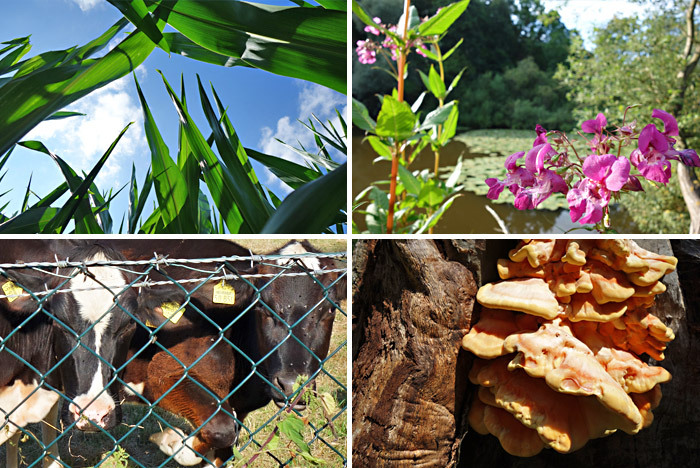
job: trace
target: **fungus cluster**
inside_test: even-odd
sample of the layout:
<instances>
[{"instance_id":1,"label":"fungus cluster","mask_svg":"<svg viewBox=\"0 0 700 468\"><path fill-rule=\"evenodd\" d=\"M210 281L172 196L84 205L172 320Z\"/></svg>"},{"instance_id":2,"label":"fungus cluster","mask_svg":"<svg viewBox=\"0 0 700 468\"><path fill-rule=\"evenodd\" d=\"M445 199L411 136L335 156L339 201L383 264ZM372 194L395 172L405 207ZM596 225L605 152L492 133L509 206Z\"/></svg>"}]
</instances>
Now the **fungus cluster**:
<instances>
[{"instance_id":1,"label":"fungus cluster","mask_svg":"<svg viewBox=\"0 0 700 468\"><path fill-rule=\"evenodd\" d=\"M590 439L606 436L619 429L633 435L653 422L652 410L658 406L661 398L660 383L670 381L671 375L665 369L645 363L640 358L644 353L657 361L663 360L667 343L674 339L674 332L648 311L656 296L667 289L659 279L676 268L677 258L645 251L632 240L610 239L586 240L539 240L523 241L509 253L509 259L499 259L497 267L501 281L480 287L476 299L483 307L480 319L463 339L463 347L477 356L469 375L470 381L480 386L468 416L470 426L480 434L494 434L508 453L522 457L532 456L549 447L564 454L579 449Z\"/></svg>"}]
</instances>

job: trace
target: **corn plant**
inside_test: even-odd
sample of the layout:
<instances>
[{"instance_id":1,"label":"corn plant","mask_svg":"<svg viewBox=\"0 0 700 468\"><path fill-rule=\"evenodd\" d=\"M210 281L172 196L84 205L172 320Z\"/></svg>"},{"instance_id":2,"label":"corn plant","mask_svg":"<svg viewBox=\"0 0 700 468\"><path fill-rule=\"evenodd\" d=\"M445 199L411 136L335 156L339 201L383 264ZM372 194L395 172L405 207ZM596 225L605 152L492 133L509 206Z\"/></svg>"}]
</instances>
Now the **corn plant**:
<instances>
[{"instance_id":1,"label":"corn plant","mask_svg":"<svg viewBox=\"0 0 700 468\"><path fill-rule=\"evenodd\" d=\"M89 173L80 175L40 141L22 141L23 136L44 120L73 117L78 114L60 110L103 86L134 71L156 48L196 60L228 67L241 65L316 83L346 93L346 8L344 0L319 0L317 6L296 0L297 7L283 7L227 0L107 0L125 16L98 38L85 45L58 51L50 51L22 60L32 47L27 36L0 43L0 171L17 145L44 153L56 163L67 181L40 197L28 186L19 212L4 214L9 202L0 206L0 233L116 233L110 203L119 191L100 192L94 180L128 127L123 129ZM188 113L184 90L177 95L163 76L163 82L180 117L178 158L172 158L160 135L139 85L135 83L144 114L144 124L151 155L151 167L139 189L134 168L128 186L129 210L123 215L117 232L194 233L319 232L344 229L346 166L333 163L327 149L345 150L346 129L343 121L343 135L322 123L323 133L310 126L320 147L315 154L304 150L306 166L249 149L242 146L221 102L212 87L216 111L198 76L200 100L211 134L205 138ZM259 161L295 191L282 201L259 182L249 158ZM95 57L130 22L137 28L102 57ZM149 193L153 191L158 202L146 220L143 215ZM177 31L163 32L167 23Z\"/></svg>"}]
</instances>

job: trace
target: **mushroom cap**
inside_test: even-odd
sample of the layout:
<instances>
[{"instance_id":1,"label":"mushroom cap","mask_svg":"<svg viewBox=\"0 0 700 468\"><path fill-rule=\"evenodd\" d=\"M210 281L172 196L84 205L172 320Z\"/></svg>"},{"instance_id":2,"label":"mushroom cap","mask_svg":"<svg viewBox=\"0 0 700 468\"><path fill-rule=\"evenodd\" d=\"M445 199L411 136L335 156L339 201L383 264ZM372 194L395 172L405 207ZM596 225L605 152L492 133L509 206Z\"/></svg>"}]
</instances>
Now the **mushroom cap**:
<instances>
[{"instance_id":1,"label":"mushroom cap","mask_svg":"<svg viewBox=\"0 0 700 468\"><path fill-rule=\"evenodd\" d=\"M472 428L478 433L482 435L490 434L488 429L484 423L484 412L486 405L478 398L473 398L469 411L468 416L468 422L471 428Z\"/></svg>"},{"instance_id":2,"label":"mushroom cap","mask_svg":"<svg viewBox=\"0 0 700 468\"><path fill-rule=\"evenodd\" d=\"M599 262L589 262L586 267L590 273L590 280L593 286L591 293L595 299L600 304L605 304L609 302L621 302L626 300L633 296L635 292L635 288L630 283L624 273L615 270Z\"/></svg>"},{"instance_id":3,"label":"mushroom cap","mask_svg":"<svg viewBox=\"0 0 700 468\"><path fill-rule=\"evenodd\" d=\"M641 428L642 418L637 408L622 388L595 358L592 351L583 343L572 335L569 328L557 323L546 323L536 332L514 334L505 339L504 350L518 353L508 365L509 370L521 368L532 377L544 378L547 384L556 391L573 395L594 396L605 406L624 420L618 427L628 433L636 433Z\"/></svg>"},{"instance_id":4,"label":"mushroom cap","mask_svg":"<svg viewBox=\"0 0 700 468\"><path fill-rule=\"evenodd\" d=\"M560 306L554 294L550 290L546 282L540 278L526 278L524 279L514 279L483 285L477 293L477 300L482 306L494 309L504 309L522 312L552 320L560 313Z\"/></svg>"},{"instance_id":5,"label":"mushroom cap","mask_svg":"<svg viewBox=\"0 0 700 468\"><path fill-rule=\"evenodd\" d=\"M522 277L533 277L544 278L545 274L543 266L533 267L527 262L516 262L506 259L499 259L497 262L497 270L500 278L505 280L506 279Z\"/></svg>"},{"instance_id":6,"label":"mushroom cap","mask_svg":"<svg viewBox=\"0 0 700 468\"><path fill-rule=\"evenodd\" d=\"M521 241L516 248L509 252L509 258L515 262L523 262L526 258L529 264L534 268L536 268L550 261L554 252L554 248L556 244L556 240L531 240L527 241Z\"/></svg>"},{"instance_id":7,"label":"mushroom cap","mask_svg":"<svg viewBox=\"0 0 700 468\"><path fill-rule=\"evenodd\" d=\"M526 330L535 330L540 326L535 317L506 310L484 308L481 313L479 321L471 328L468 334L463 337L462 344L463 348L484 359L490 359L504 355L503 344L506 337L519 331Z\"/></svg>"},{"instance_id":8,"label":"mushroom cap","mask_svg":"<svg viewBox=\"0 0 700 468\"><path fill-rule=\"evenodd\" d=\"M664 360L663 352L666 348L667 344L675 338L673 331L654 315L642 309L627 312L620 318L604 324L599 324L598 329L600 334L608 337L617 348L630 351L639 355L646 353L657 361Z\"/></svg>"},{"instance_id":9,"label":"mushroom cap","mask_svg":"<svg viewBox=\"0 0 700 468\"><path fill-rule=\"evenodd\" d=\"M492 434L498 438L501 445L505 451L512 455L522 457L530 457L539 453L545 446L536 431L528 428L521 424L510 414L501 408L485 405L483 420L484 427Z\"/></svg>"},{"instance_id":10,"label":"mushroom cap","mask_svg":"<svg viewBox=\"0 0 700 468\"><path fill-rule=\"evenodd\" d=\"M594 397L578 397L557 392L548 386L543 379L533 378L519 368L513 371L507 371L507 358L498 358L480 366L476 380L490 387L481 386L478 393L480 401L488 405L496 405L506 410L525 426L535 430L544 443L555 450L564 453L576 450L584 445L589 439L605 436L628 424L625 418L609 410Z\"/></svg>"},{"instance_id":11,"label":"mushroom cap","mask_svg":"<svg viewBox=\"0 0 700 468\"><path fill-rule=\"evenodd\" d=\"M626 393L644 393L654 388L657 384L666 382L671 379L671 375L666 369L656 366L650 366L634 355L626 351L608 347L601 347L595 354L596 359L602 364L608 374L612 376L623 389Z\"/></svg>"},{"instance_id":12,"label":"mushroom cap","mask_svg":"<svg viewBox=\"0 0 700 468\"><path fill-rule=\"evenodd\" d=\"M586 254L593 246L593 241L589 240L568 240L566 246L566 252L561 261L567 263L580 266L584 265L586 262Z\"/></svg>"},{"instance_id":13,"label":"mushroom cap","mask_svg":"<svg viewBox=\"0 0 700 468\"><path fill-rule=\"evenodd\" d=\"M633 393L630 395L635 404L638 408L644 420L643 423L643 428L650 426L654 418L652 411L653 409L657 408L660 402L662 395L661 389L659 385L657 385L647 392L643 393Z\"/></svg>"},{"instance_id":14,"label":"mushroom cap","mask_svg":"<svg viewBox=\"0 0 700 468\"><path fill-rule=\"evenodd\" d=\"M624 302L611 302L604 304L599 304L592 294L574 294L570 303L566 308L566 315L572 322L585 321L607 322L621 317L627 310L627 304Z\"/></svg>"}]
</instances>

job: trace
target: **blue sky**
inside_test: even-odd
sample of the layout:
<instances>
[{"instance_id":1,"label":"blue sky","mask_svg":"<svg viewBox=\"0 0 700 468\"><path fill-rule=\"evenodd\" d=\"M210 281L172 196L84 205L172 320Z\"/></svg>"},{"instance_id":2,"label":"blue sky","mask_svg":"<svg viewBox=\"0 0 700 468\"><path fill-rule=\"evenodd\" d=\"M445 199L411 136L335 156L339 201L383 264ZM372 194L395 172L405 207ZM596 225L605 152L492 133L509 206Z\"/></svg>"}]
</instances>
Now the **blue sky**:
<instances>
[{"instance_id":1,"label":"blue sky","mask_svg":"<svg viewBox=\"0 0 700 468\"><path fill-rule=\"evenodd\" d=\"M173 157L177 154L177 135L178 117L157 70L162 70L172 87L179 92L180 75L184 74L188 99L192 104L188 106L202 132L208 136L208 126L199 106L196 77L199 73L206 90L210 91L210 82L214 85L244 146L300 162L299 157L273 140L278 138L294 146L300 141L308 148L314 148L312 136L296 120L306 120L314 114L323 120L335 120L335 107L345 114L346 96L318 85L257 70L240 67L226 68L202 63L156 49L135 72L158 126ZM52 151L62 157L77 171L89 171L128 122L135 122L125 135L96 181L101 191L121 188L130 178L132 163L135 164L140 188L150 163L150 154L143 130L143 118L132 75L127 75L65 108L82 112L87 116L42 123L23 139L39 139ZM32 49L25 58L50 50L65 49L75 45L81 45L99 36L121 17L119 11L104 0L22 0L3 2L3 14L0 18L0 42L31 34ZM0 202L13 201L4 213L18 211L31 174L33 190L41 197L64 181L58 168L46 155L17 147L5 168L8 172L0 187L0 193L13 189ZM262 182L280 196L286 195L289 189L256 164L256 170ZM122 215L127 210L128 198L125 191L112 203L111 211L117 230ZM289 0L263 0L258 3L293 5ZM125 37L121 32L112 45ZM152 205L150 201L145 212L150 213Z\"/></svg>"}]
</instances>

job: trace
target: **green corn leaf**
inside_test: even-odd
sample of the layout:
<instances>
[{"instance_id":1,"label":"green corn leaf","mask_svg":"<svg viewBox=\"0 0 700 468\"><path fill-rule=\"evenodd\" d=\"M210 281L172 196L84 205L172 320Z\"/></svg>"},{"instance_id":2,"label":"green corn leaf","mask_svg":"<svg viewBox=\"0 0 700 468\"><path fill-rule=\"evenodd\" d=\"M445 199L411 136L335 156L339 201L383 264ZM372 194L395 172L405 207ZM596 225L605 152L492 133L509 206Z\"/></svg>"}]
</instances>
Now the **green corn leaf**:
<instances>
[{"instance_id":1,"label":"green corn leaf","mask_svg":"<svg viewBox=\"0 0 700 468\"><path fill-rule=\"evenodd\" d=\"M135 168L132 164L132 174L130 196L130 200L128 214L129 233L136 233L138 230L138 222L144 209L146 201L153 185L153 180L150 168L146 174L140 194L138 191L138 187L135 178Z\"/></svg>"},{"instance_id":2,"label":"green corn leaf","mask_svg":"<svg viewBox=\"0 0 700 468\"><path fill-rule=\"evenodd\" d=\"M321 173L309 168L279 157L265 154L246 147L246 153L253 159L264 165L277 177L292 188L295 189L306 183L316 179L322 175Z\"/></svg>"},{"instance_id":3,"label":"green corn leaf","mask_svg":"<svg viewBox=\"0 0 700 468\"><path fill-rule=\"evenodd\" d=\"M221 213L228 228L231 233L237 233L258 232L262 227L267 216L263 213L257 213L252 219L253 225L248 224L248 219L244 220L236 201L238 196L243 194L237 190L232 175L222 165L208 144L192 119L184 108L163 75L162 77L168 92L178 112L183 127L183 131L192 149L192 153L203 167L202 172L215 204Z\"/></svg>"},{"instance_id":4,"label":"green corn leaf","mask_svg":"<svg viewBox=\"0 0 700 468\"><path fill-rule=\"evenodd\" d=\"M61 197L68 191L69 187L67 183L63 182L55 189L41 199L33 205L30 209L35 208L48 207L56 201Z\"/></svg>"},{"instance_id":5,"label":"green corn leaf","mask_svg":"<svg viewBox=\"0 0 700 468\"><path fill-rule=\"evenodd\" d=\"M195 60L225 67L241 66L250 67L250 65L240 58L231 57L214 52L199 45L189 39L181 33L176 32L172 33L165 33L164 38L171 53L178 54Z\"/></svg>"},{"instance_id":6,"label":"green corn leaf","mask_svg":"<svg viewBox=\"0 0 700 468\"><path fill-rule=\"evenodd\" d=\"M16 64L26 53L28 53L32 46L29 42L29 37L24 37L18 44L14 44L7 47L0 51L1 56L7 49L13 49L4 57L0 61L0 75L3 75L9 72L12 66Z\"/></svg>"},{"instance_id":7,"label":"green corn leaf","mask_svg":"<svg viewBox=\"0 0 700 468\"><path fill-rule=\"evenodd\" d=\"M5 234L16 234L39 233L45 232L46 225L52 221L58 212L58 208L44 206L29 209L0 224L0 233Z\"/></svg>"},{"instance_id":8,"label":"green corn leaf","mask_svg":"<svg viewBox=\"0 0 700 468\"><path fill-rule=\"evenodd\" d=\"M47 69L41 69L21 77L13 79L0 88L0 130L0 154L5 152L23 136L43 120L67 105L97 89L123 76L134 69L143 62L155 46L144 33L136 31L100 59L87 61L78 65L62 65ZM100 48L100 44L92 44L90 48L79 53L87 53L91 50ZM158 23L161 28L165 23Z\"/></svg>"},{"instance_id":9,"label":"green corn leaf","mask_svg":"<svg viewBox=\"0 0 700 468\"><path fill-rule=\"evenodd\" d=\"M220 115L222 116L221 121L226 132L227 137L231 143L232 147L236 149L236 154L246 171L248 176L262 194L263 190L262 186L259 181L252 165L249 160L246 150L242 145L224 107L221 102L212 84L211 88Z\"/></svg>"},{"instance_id":10,"label":"green corn leaf","mask_svg":"<svg viewBox=\"0 0 700 468\"><path fill-rule=\"evenodd\" d=\"M145 34L157 45L170 54L170 50L167 41L163 38L162 29L159 29L155 21L151 16L148 9L143 0L106 0L114 6L135 26Z\"/></svg>"},{"instance_id":11,"label":"green corn leaf","mask_svg":"<svg viewBox=\"0 0 700 468\"><path fill-rule=\"evenodd\" d=\"M182 210L187 201L188 189L186 182L174 160L170 156L168 148L163 140L146 101L138 81L134 75L137 92L144 115L144 127L151 154L151 163L156 194L164 224L175 232L182 233L192 232L195 226L195 219L187 217L187 212Z\"/></svg>"},{"instance_id":12,"label":"green corn leaf","mask_svg":"<svg viewBox=\"0 0 700 468\"><path fill-rule=\"evenodd\" d=\"M46 120L58 120L75 116L83 116L87 115L79 112L65 111L59 111L54 113L50 116L45 119Z\"/></svg>"},{"instance_id":13,"label":"green corn leaf","mask_svg":"<svg viewBox=\"0 0 700 468\"><path fill-rule=\"evenodd\" d=\"M316 0L317 3L327 9L332 9L342 11L347 11L347 2L344 0Z\"/></svg>"},{"instance_id":14,"label":"green corn leaf","mask_svg":"<svg viewBox=\"0 0 700 468\"><path fill-rule=\"evenodd\" d=\"M332 9L314 8L284 7L228 0L209 1L205 0L163 0L158 3L168 23L195 43L218 54L240 59L250 66L274 73L317 83L325 86L346 94L346 57L347 35L346 12Z\"/></svg>"},{"instance_id":15,"label":"green corn leaf","mask_svg":"<svg viewBox=\"0 0 700 468\"><path fill-rule=\"evenodd\" d=\"M347 176L347 162L322 177L302 186L286 197L282 203L264 227L262 233L320 233L333 223L338 211L346 210Z\"/></svg>"},{"instance_id":16,"label":"green corn leaf","mask_svg":"<svg viewBox=\"0 0 700 468\"><path fill-rule=\"evenodd\" d=\"M199 220L199 204L200 180L201 172L196 157L192 154L192 150L186 137L183 128L183 124L181 120L178 125L178 132L179 148L177 158L177 163L186 185L188 193L185 205L182 209L187 212L187 216L191 219ZM184 75L181 74L180 87L180 95L183 108L187 111L187 106L184 79ZM201 228L197 227L196 231L201 233Z\"/></svg>"},{"instance_id":17,"label":"green corn leaf","mask_svg":"<svg viewBox=\"0 0 700 468\"><path fill-rule=\"evenodd\" d=\"M197 76L202 108L215 137L216 144L222 159L226 166L224 172L229 174L230 179L234 185L233 193L238 207L245 220L255 231L259 231L272 213L272 209L264 197L264 192L258 189L241 162L247 160L247 155L238 155L237 151L245 152L241 144L237 141L237 148L233 147L232 141L227 138L222 129L204 89L199 76Z\"/></svg>"}]
</instances>

